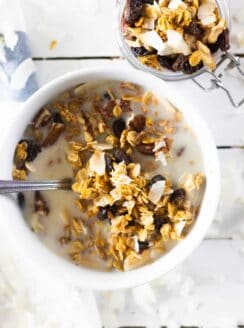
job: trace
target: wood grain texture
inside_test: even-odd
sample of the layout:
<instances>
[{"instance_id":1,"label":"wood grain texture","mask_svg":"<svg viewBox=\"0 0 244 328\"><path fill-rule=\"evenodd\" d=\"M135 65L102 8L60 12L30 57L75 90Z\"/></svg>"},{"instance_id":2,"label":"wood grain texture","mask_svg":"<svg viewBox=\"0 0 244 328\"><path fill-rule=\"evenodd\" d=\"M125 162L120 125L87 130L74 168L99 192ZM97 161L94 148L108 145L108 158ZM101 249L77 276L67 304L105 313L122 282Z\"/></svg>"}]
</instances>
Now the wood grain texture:
<instances>
[{"instance_id":1,"label":"wood grain texture","mask_svg":"<svg viewBox=\"0 0 244 328\"><path fill-rule=\"evenodd\" d=\"M69 0L69 2L58 0L53 1L45 0L40 1L36 0L20 0L25 18L27 30L30 40L31 49L34 57L93 56L116 56L121 54L116 42L115 32L116 24L116 0ZM229 0L228 3L231 9L231 16L236 15L243 7L241 0ZM232 24L234 34L240 27L235 19ZM49 47L52 40L57 40L57 46L51 51ZM233 50L243 52L244 49L234 45ZM235 44L236 38L233 34L232 41Z\"/></svg>"},{"instance_id":2,"label":"wood grain texture","mask_svg":"<svg viewBox=\"0 0 244 328\"><path fill-rule=\"evenodd\" d=\"M217 242L212 240L203 242L186 261L168 274L161 278L151 283L137 288L124 291L119 291L111 293L97 293L100 308L103 314L102 319L105 327L138 326L158 328L162 326L177 328L183 326L190 327L194 326L204 328L236 328L238 324L244 324L244 314L243 310L244 296L244 241L231 241L221 240Z\"/></svg>"}]
</instances>

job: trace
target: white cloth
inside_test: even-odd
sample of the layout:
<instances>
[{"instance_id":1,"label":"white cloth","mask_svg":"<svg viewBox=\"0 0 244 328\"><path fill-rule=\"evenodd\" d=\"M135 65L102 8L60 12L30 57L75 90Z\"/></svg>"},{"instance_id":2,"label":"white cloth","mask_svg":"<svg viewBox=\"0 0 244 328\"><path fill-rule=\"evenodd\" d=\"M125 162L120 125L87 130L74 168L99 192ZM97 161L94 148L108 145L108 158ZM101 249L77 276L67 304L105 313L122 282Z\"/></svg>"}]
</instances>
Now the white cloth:
<instances>
[{"instance_id":1,"label":"white cloth","mask_svg":"<svg viewBox=\"0 0 244 328\"><path fill-rule=\"evenodd\" d=\"M71 328L78 328L82 327L91 328L101 328L102 325L93 293L89 291L82 291L77 287L64 282L58 277L52 277L45 275L45 267L42 272L34 272L30 261L21 258L20 253L16 247L10 240L15 237L10 235L10 231L3 226L2 221L9 219L6 212L6 218L0 218L0 324L1 328ZM0 112L4 114L4 120L0 121L0 130L2 134L9 128L11 128L11 121L14 119L15 113L21 110L21 105L15 102L9 103L0 101Z\"/></svg>"}]
</instances>

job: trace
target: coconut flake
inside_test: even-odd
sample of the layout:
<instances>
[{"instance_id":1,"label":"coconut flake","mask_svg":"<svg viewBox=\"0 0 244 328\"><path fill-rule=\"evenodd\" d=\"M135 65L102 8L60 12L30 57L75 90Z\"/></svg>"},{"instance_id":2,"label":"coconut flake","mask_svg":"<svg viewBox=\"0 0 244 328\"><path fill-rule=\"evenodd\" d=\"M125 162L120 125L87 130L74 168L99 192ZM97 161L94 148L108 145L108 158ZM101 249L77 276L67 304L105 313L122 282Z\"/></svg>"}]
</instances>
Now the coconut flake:
<instances>
[{"instance_id":1,"label":"coconut flake","mask_svg":"<svg viewBox=\"0 0 244 328\"><path fill-rule=\"evenodd\" d=\"M141 41L147 48L150 47L151 47L157 50L158 52L163 51L163 50L165 47L165 45L158 33L155 31L147 31L149 32L141 33L141 35L139 37Z\"/></svg>"},{"instance_id":2,"label":"coconut flake","mask_svg":"<svg viewBox=\"0 0 244 328\"><path fill-rule=\"evenodd\" d=\"M134 236L132 237L134 241L134 248L137 254L138 252L139 254L140 249L139 248L138 236Z\"/></svg>"},{"instance_id":3,"label":"coconut flake","mask_svg":"<svg viewBox=\"0 0 244 328\"><path fill-rule=\"evenodd\" d=\"M89 161L89 167L91 171L96 173L101 176L101 175L105 174L105 167L106 165L105 160L105 156L104 152L100 151L101 150L96 150L92 156L91 157Z\"/></svg>"},{"instance_id":4,"label":"coconut flake","mask_svg":"<svg viewBox=\"0 0 244 328\"><path fill-rule=\"evenodd\" d=\"M138 38L135 40L131 40L125 39L125 41L129 47L133 47L131 48L137 47L141 47L141 43Z\"/></svg>"},{"instance_id":5,"label":"coconut flake","mask_svg":"<svg viewBox=\"0 0 244 328\"><path fill-rule=\"evenodd\" d=\"M142 213L140 219L142 223L145 227L151 226L153 224L154 220L153 216L153 212L150 212L146 213Z\"/></svg>"},{"instance_id":6,"label":"coconut flake","mask_svg":"<svg viewBox=\"0 0 244 328\"><path fill-rule=\"evenodd\" d=\"M163 139L157 140L155 143L155 145L153 149L153 152L156 152L166 146L166 144L164 138Z\"/></svg>"},{"instance_id":7,"label":"coconut flake","mask_svg":"<svg viewBox=\"0 0 244 328\"><path fill-rule=\"evenodd\" d=\"M22 61L13 74L10 83L10 87L13 89L20 90L25 87L26 83L31 75L32 74L35 72L36 68L31 58L27 58L26 60Z\"/></svg>"},{"instance_id":8,"label":"coconut flake","mask_svg":"<svg viewBox=\"0 0 244 328\"><path fill-rule=\"evenodd\" d=\"M114 201L115 202L121 199L122 196L120 190L119 191L116 187L115 189L111 190L110 194L112 197Z\"/></svg>"},{"instance_id":9,"label":"coconut flake","mask_svg":"<svg viewBox=\"0 0 244 328\"><path fill-rule=\"evenodd\" d=\"M174 224L174 229L176 233L177 237L180 237L185 226L186 222L185 221L181 221Z\"/></svg>"},{"instance_id":10,"label":"coconut flake","mask_svg":"<svg viewBox=\"0 0 244 328\"><path fill-rule=\"evenodd\" d=\"M103 196L99 198L99 199L95 201L95 205L98 207L104 207L108 205L111 205L111 197L108 195L103 195Z\"/></svg>"},{"instance_id":11,"label":"coconut flake","mask_svg":"<svg viewBox=\"0 0 244 328\"><path fill-rule=\"evenodd\" d=\"M104 150L109 150L113 148L113 145L106 143L95 143L93 146L93 148L99 150L103 151Z\"/></svg>"},{"instance_id":12,"label":"coconut flake","mask_svg":"<svg viewBox=\"0 0 244 328\"><path fill-rule=\"evenodd\" d=\"M126 116L125 120L126 126L129 126L130 122L134 119L135 115L134 112L131 112L130 114Z\"/></svg>"},{"instance_id":13,"label":"coconut flake","mask_svg":"<svg viewBox=\"0 0 244 328\"><path fill-rule=\"evenodd\" d=\"M171 9L175 10L179 8L177 7L186 8L187 8L187 5L181 0L171 0L169 4L168 3L168 8Z\"/></svg>"},{"instance_id":14,"label":"coconut flake","mask_svg":"<svg viewBox=\"0 0 244 328\"><path fill-rule=\"evenodd\" d=\"M142 23L142 28L150 30L153 30L155 26L155 19L153 18L144 18L143 25Z\"/></svg>"},{"instance_id":15,"label":"coconut flake","mask_svg":"<svg viewBox=\"0 0 244 328\"><path fill-rule=\"evenodd\" d=\"M128 209L128 213L130 216L135 205L135 201L133 200L129 200L131 201L126 201L123 203L123 207L126 207Z\"/></svg>"},{"instance_id":16,"label":"coconut flake","mask_svg":"<svg viewBox=\"0 0 244 328\"><path fill-rule=\"evenodd\" d=\"M157 205L164 193L165 185L165 180L162 180L155 182L150 189L148 197L151 202L156 205Z\"/></svg>"},{"instance_id":17,"label":"coconut flake","mask_svg":"<svg viewBox=\"0 0 244 328\"><path fill-rule=\"evenodd\" d=\"M25 166L29 171L33 173L34 172L36 172L36 168L35 165L31 162L27 162L26 161Z\"/></svg>"},{"instance_id":18,"label":"coconut flake","mask_svg":"<svg viewBox=\"0 0 244 328\"><path fill-rule=\"evenodd\" d=\"M166 31L167 37L167 46L172 49L173 53L178 54L176 53L181 53L185 55L189 55L191 52L191 50L189 46L183 38L183 37L179 32L172 30L168 30Z\"/></svg>"},{"instance_id":19,"label":"coconut flake","mask_svg":"<svg viewBox=\"0 0 244 328\"><path fill-rule=\"evenodd\" d=\"M130 169L130 174L132 178L135 178L139 176L141 171L141 165L138 163L137 162L131 170Z\"/></svg>"},{"instance_id":20,"label":"coconut flake","mask_svg":"<svg viewBox=\"0 0 244 328\"><path fill-rule=\"evenodd\" d=\"M163 166L167 166L167 161L165 155L163 151L159 151L155 153L155 159L156 161L160 161L161 162Z\"/></svg>"},{"instance_id":21,"label":"coconut flake","mask_svg":"<svg viewBox=\"0 0 244 328\"><path fill-rule=\"evenodd\" d=\"M179 180L180 186L181 184L183 188L188 192L190 192L194 190L196 186L195 185L194 178L193 174L188 173L184 173L180 178Z\"/></svg>"},{"instance_id":22,"label":"coconut flake","mask_svg":"<svg viewBox=\"0 0 244 328\"><path fill-rule=\"evenodd\" d=\"M216 16L214 12L216 8L216 5L213 3L209 1L208 2L201 4L198 10L198 14L197 14L200 21L203 26L208 26L216 22Z\"/></svg>"},{"instance_id":23,"label":"coconut flake","mask_svg":"<svg viewBox=\"0 0 244 328\"><path fill-rule=\"evenodd\" d=\"M118 187L122 185L126 185L130 183L131 182L131 178L127 175L126 165L122 162L118 164L114 164L114 169L111 173L112 176L111 179L112 184L116 187Z\"/></svg>"}]
</instances>

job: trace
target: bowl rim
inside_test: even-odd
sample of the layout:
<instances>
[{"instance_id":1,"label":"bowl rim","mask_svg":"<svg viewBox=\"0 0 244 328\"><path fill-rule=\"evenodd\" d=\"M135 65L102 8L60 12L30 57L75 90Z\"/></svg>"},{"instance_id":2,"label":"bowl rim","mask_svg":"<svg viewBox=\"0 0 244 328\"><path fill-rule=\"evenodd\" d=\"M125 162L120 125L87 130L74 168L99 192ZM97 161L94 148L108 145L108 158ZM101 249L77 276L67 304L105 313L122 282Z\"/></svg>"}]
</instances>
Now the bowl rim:
<instances>
[{"instance_id":1,"label":"bowl rim","mask_svg":"<svg viewBox=\"0 0 244 328\"><path fill-rule=\"evenodd\" d=\"M130 68L125 69L117 65L110 64L93 68L83 69L66 74L53 80L42 87L26 101L22 109L0 140L0 148L5 154L0 171L3 179L11 179L11 168L14 150L17 142L21 137L28 122L42 106L55 96L69 88L85 81L94 80L125 80L136 83L150 89L156 94L160 92L182 111L185 118L195 133L201 148L207 180L206 187L200 210L196 222L185 239L180 242L169 252L150 264L128 272L105 272L92 270L82 267L78 267L57 255L50 250L32 233L27 224L23 224L24 220L20 211L11 199L2 196L0 200L0 220L7 230L15 233L15 246L21 249L22 255L34 260L33 265L38 270L49 270L51 274L62 275L64 279L85 289L102 290L110 290L133 287L148 282L161 276L169 271L182 261L193 251L203 238L214 217L218 202L220 189L220 171L216 147L211 135L205 122L185 97L178 95L176 89L151 74ZM3 217L7 212L11 218L7 224Z\"/></svg>"}]
</instances>

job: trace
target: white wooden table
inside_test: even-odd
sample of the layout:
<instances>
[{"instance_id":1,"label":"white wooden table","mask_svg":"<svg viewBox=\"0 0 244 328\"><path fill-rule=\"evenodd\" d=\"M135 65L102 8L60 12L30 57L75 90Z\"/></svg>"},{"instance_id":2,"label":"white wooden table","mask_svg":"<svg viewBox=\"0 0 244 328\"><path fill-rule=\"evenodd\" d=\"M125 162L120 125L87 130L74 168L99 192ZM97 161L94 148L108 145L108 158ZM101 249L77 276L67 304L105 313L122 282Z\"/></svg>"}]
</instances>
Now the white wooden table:
<instances>
[{"instance_id":1,"label":"white wooden table","mask_svg":"<svg viewBox=\"0 0 244 328\"><path fill-rule=\"evenodd\" d=\"M204 94L192 81L173 83L179 92L190 98L196 108L207 121L216 141L222 168L222 194L218 213L215 221L201 245L186 262L165 277L157 281L133 290L104 293L96 293L102 315L104 326L113 328L121 326L160 327L192 327L230 328L244 325L244 164L244 105L240 110L233 109L221 91L215 91L209 94ZM71 0L67 1L55 0L21 0L31 46L32 54L38 69L38 77L40 85L64 73L81 68L116 62L120 65L128 65L122 57L115 40L114 21L115 0ZM228 0L234 15L244 9L244 0ZM243 96L244 81L237 84L232 83L237 97ZM244 25L238 25L234 21L234 31L241 28L244 32ZM233 52L244 54L244 50L235 46ZM50 43L53 40L57 40L57 46L50 50Z\"/></svg>"}]
</instances>

